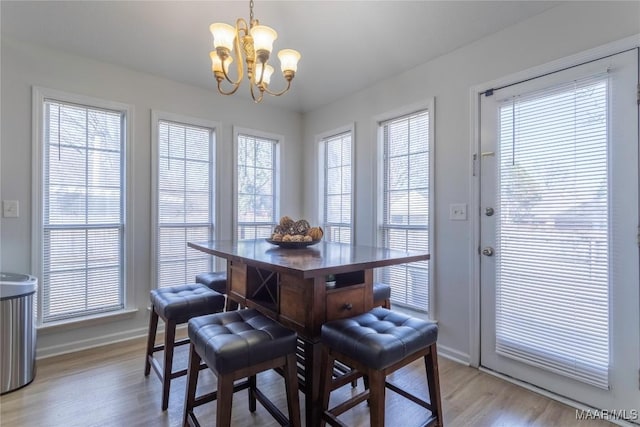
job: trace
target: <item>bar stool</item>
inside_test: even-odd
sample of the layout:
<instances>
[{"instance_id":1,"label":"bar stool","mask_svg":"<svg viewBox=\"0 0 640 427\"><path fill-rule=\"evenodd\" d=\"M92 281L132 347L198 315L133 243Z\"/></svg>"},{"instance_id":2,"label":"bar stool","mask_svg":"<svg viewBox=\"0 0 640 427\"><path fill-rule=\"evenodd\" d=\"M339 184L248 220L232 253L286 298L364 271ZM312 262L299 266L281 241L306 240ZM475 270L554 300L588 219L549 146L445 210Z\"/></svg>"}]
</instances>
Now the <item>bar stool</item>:
<instances>
[{"instance_id":1,"label":"bar stool","mask_svg":"<svg viewBox=\"0 0 640 427\"><path fill-rule=\"evenodd\" d=\"M209 272L205 273L197 274L195 279L196 283L200 283L205 285L211 289L219 293L224 294L226 293L227 279L227 275L226 271L220 271L218 272Z\"/></svg>"},{"instance_id":2,"label":"bar stool","mask_svg":"<svg viewBox=\"0 0 640 427\"><path fill-rule=\"evenodd\" d=\"M381 306L387 309L391 309L391 305L390 301L391 295L391 286L387 284L378 282L374 282L373 287L373 292L374 306Z\"/></svg>"},{"instance_id":3,"label":"bar stool","mask_svg":"<svg viewBox=\"0 0 640 427\"><path fill-rule=\"evenodd\" d=\"M218 312L223 309L225 300L224 296L201 284L184 284L170 287L155 289L150 292L150 298L152 303L145 361L145 376L148 376L152 366L162 383L162 410L166 410L168 405L171 379L186 375L187 369L173 372L173 361L174 347L189 343L189 339L175 340L176 325L185 323L192 317ZM158 322L158 318L162 318L165 324L165 330L164 345L155 345ZM161 369L158 360L153 357L153 353L164 350L164 365Z\"/></svg>"},{"instance_id":4,"label":"bar stool","mask_svg":"<svg viewBox=\"0 0 640 427\"><path fill-rule=\"evenodd\" d=\"M370 408L370 427L383 427L385 420L385 387L429 410L432 415L421 425L442 427L443 423L438 373L436 344L438 329L436 324L407 316L381 307L377 307L366 313L351 318L332 321L323 325L321 331L321 339L323 346L321 362L321 381L322 427L327 422L333 426L345 426L337 417L358 404L368 399ZM424 357L430 403L386 381L387 375L422 357ZM330 392L364 375L366 386L365 390L333 408L328 409ZM351 372L333 379L333 367L336 359L355 369Z\"/></svg>"},{"instance_id":5,"label":"bar stool","mask_svg":"<svg viewBox=\"0 0 640 427\"><path fill-rule=\"evenodd\" d=\"M205 285L211 289L215 290L215 291L226 295L227 291L227 271L220 271L218 272L213 272L203 273L196 275L196 283L200 283ZM234 310L238 308L238 304L234 301L227 298L226 305L226 310Z\"/></svg>"},{"instance_id":6,"label":"bar stool","mask_svg":"<svg viewBox=\"0 0 640 427\"><path fill-rule=\"evenodd\" d=\"M373 294L374 306L381 306L387 309L391 309L390 297L391 295L391 287L390 285L378 282L373 282ZM335 367L337 373L342 374L347 373L350 369L349 367L339 363ZM352 381L351 385L355 388L357 385L357 379Z\"/></svg>"},{"instance_id":7,"label":"bar stool","mask_svg":"<svg viewBox=\"0 0 640 427\"><path fill-rule=\"evenodd\" d=\"M183 423L186 427L191 421L199 427L193 408L217 399L216 427L226 427L230 425L232 408L233 393L245 389L249 390L249 408L252 413L256 411L256 399L283 426L300 427L300 410L298 396L298 385L296 356L297 334L263 315L254 309L244 309L199 317L191 319L188 324L188 332L191 342ZM263 371L277 368L281 369L284 375L288 408L288 418L257 388L256 374ZM201 359L217 377L217 390L211 393L196 397L196 389ZM234 381L242 378L248 379L234 385Z\"/></svg>"}]
</instances>

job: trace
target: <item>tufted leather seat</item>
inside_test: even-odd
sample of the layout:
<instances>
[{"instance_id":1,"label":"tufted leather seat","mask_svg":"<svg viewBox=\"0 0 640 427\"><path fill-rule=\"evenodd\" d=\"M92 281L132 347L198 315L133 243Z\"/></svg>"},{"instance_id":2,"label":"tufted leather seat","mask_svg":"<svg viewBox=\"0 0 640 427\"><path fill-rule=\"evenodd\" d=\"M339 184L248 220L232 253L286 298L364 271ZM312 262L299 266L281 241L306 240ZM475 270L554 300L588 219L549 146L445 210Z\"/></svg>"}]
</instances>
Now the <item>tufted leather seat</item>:
<instances>
[{"instance_id":1,"label":"tufted leather seat","mask_svg":"<svg viewBox=\"0 0 640 427\"><path fill-rule=\"evenodd\" d=\"M168 406L171 379L186 375L186 369L173 372L173 359L174 347L189 343L189 339L175 340L175 331L178 324L186 323L190 318L220 311L224 308L225 296L201 284L186 284L156 289L150 291L150 298L152 303L145 361L145 376L148 376L152 367L162 382L163 386L162 409L166 410ZM165 323L164 345L155 345L158 321L160 317ZM153 353L164 350L164 364L161 368L159 361L153 357Z\"/></svg>"},{"instance_id":2,"label":"tufted leather seat","mask_svg":"<svg viewBox=\"0 0 640 427\"><path fill-rule=\"evenodd\" d=\"M209 367L219 373L227 373L251 366L292 353L296 353L297 341L296 333L282 326L253 309L247 309L199 317L190 320L188 326L189 337L196 350Z\"/></svg>"},{"instance_id":3,"label":"tufted leather seat","mask_svg":"<svg viewBox=\"0 0 640 427\"><path fill-rule=\"evenodd\" d=\"M343 354L358 360L369 367L376 369L383 369L413 353L436 342L438 329L436 324L428 322L378 307L367 313L350 318L326 323L322 327L322 340L324 344L338 351Z\"/></svg>"},{"instance_id":4,"label":"tufted leather seat","mask_svg":"<svg viewBox=\"0 0 640 427\"><path fill-rule=\"evenodd\" d=\"M161 318L174 320L178 324L187 322L190 318L220 311L224 306L224 296L200 284L184 284L165 288L155 289L151 291L150 296L151 302Z\"/></svg>"},{"instance_id":5,"label":"tufted leather seat","mask_svg":"<svg viewBox=\"0 0 640 427\"><path fill-rule=\"evenodd\" d=\"M196 277L196 283L200 283L203 284L219 293L224 294L226 293L227 279L227 275L226 271L221 271L219 272L212 272L197 274Z\"/></svg>"},{"instance_id":6,"label":"tufted leather seat","mask_svg":"<svg viewBox=\"0 0 640 427\"><path fill-rule=\"evenodd\" d=\"M374 306L381 306L390 310L391 306L390 302L391 294L391 286L384 283L374 282L373 287L373 292Z\"/></svg>"},{"instance_id":7,"label":"tufted leather seat","mask_svg":"<svg viewBox=\"0 0 640 427\"><path fill-rule=\"evenodd\" d=\"M196 283L200 283L222 294L227 294L227 271L220 271L218 272L213 272L203 273L196 275ZM238 307L238 303L228 298L226 300L226 310L236 310Z\"/></svg>"},{"instance_id":8,"label":"tufted leather seat","mask_svg":"<svg viewBox=\"0 0 640 427\"><path fill-rule=\"evenodd\" d=\"M431 411L431 416L423 426L442 426L442 414L437 365L437 354L436 345L438 328L435 323L415 318L380 307L366 313L349 318L332 321L324 324L321 330L321 340L323 345L321 390L323 410L322 419L340 425L337 416L368 398L370 405L370 425L375 427L384 426L384 418L385 386ZM386 376L421 357L425 359L430 400L429 403L386 381ZM363 375L367 390L328 410L329 396L331 391ZM331 377L336 360L352 367L353 371L335 379Z\"/></svg>"},{"instance_id":9,"label":"tufted leather seat","mask_svg":"<svg viewBox=\"0 0 640 427\"><path fill-rule=\"evenodd\" d=\"M297 343L297 334L261 314L256 309L246 309L203 316L191 319L188 325L188 333L191 341L186 401L183 422L188 426L189 416L198 425L194 412L195 407L213 400L217 400L216 427L230 426L233 392L249 388L249 408L252 413L256 410L256 399L283 425L300 426L296 353ZM284 373L289 413L289 420L266 397L256 386L256 374L263 371L280 367ZM201 359L217 375L217 391L204 396L196 397L198 374ZM234 384L235 380L246 377L247 381Z\"/></svg>"}]
</instances>

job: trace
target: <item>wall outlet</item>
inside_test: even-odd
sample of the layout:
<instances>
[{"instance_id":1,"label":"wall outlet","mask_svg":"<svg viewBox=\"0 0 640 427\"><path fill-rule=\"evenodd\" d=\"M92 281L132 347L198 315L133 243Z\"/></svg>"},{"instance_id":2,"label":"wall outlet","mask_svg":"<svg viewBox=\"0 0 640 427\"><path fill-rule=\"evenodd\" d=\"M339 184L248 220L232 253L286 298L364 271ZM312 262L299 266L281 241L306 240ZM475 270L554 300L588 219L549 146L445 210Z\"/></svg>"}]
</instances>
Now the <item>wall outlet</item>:
<instances>
[{"instance_id":1,"label":"wall outlet","mask_svg":"<svg viewBox=\"0 0 640 427\"><path fill-rule=\"evenodd\" d=\"M3 216L6 218L17 218L19 215L19 202L16 200L4 200L3 203Z\"/></svg>"},{"instance_id":2,"label":"wall outlet","mask_svg":"<svg viewBox=\"0 0 640 427\"><path fill-rule=\"evenodd\" d=\"M452 220L467 220L467 205L465 204L451 204L450 207L449 219Z\"/></svg>"}]
</instances>

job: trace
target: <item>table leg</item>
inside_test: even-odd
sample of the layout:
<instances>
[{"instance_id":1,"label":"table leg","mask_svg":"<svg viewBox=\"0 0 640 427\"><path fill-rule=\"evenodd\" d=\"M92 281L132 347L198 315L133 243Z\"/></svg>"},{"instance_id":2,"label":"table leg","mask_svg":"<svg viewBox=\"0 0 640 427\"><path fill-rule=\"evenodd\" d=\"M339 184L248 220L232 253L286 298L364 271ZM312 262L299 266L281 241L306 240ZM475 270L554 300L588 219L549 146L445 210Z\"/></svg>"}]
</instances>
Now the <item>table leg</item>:
<instances>
[{"instance_id":1,"label":"table leg","mask_svg":"<svg viewBox=\"0 0 640 427\"><path fill-rule=\"evenodd\" d=\"M321 352L321 343L303 340L304 344L305 358L305 386L306 390L305 395L305 419L307 427L312 427L319 426L320 422L320 380L321 372L320 368Z\"/></svg>"}]
</instances>

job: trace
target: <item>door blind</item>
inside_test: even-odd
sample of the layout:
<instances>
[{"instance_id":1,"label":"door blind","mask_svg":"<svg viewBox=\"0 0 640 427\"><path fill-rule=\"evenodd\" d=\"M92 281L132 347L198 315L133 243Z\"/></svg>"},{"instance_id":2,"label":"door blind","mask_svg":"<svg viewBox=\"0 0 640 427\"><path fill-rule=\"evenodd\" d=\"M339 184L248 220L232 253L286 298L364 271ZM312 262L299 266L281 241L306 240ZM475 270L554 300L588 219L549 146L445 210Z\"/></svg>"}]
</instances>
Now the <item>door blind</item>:
<instances>
[{"instance_id":1,"label":"door blind","mask_svg":"<svg viewBox=\"0 0 640 427\"><path fill-rule=\"evenodd\" d=\"M324 239L328 241L352 244L352 168L351 163L352 143L351 130L344 133L326 138L322 140L324 155L324 185L322 214L324 233Z\"/></svg>"},{"instance_id":2,"label":"door blind","mask_svg":"<svg viewBox=\"0 0 640 427\"><path fill-rule=\"evenodd\" d=\"M501 104L499 110L500 173L497 241L496 310L496 353L603 388L608 387L609 351L609 260L608 121L607 77L600 75L509 99Z\"/></svg>"},{"instance_id":3,"label":"door blind","mask_svg":"<svg viewBox=\"0 0 640 427\"><path fill-rule=\"evenodd\" d=\"M122 309L124 305L124 172L125 116L124 112L66 103L54 100L44 100L43 242L42 319L44 323Z\"/></svg>"},{"instance_id":4,"label":"door blind","mask_svg":"<svg viewBox=\"0 0 640 427\"><path fill-rule=\"evenodd\" d=\"M213 238L214 225L213 216L213 178L214 174L213 155L214 129L161 120L158 123L158 199L157 214L158 218L157 233L157 286L161 287L193 282L196 274L212 271L213 265L213 257L188 247L187 241L207 241Z\"/></svg>"},{"instance_id":5,"label":"door blind","mask_svg":"<svg viewBox=\"0 0 640 427\"><path fill-rule=\"evenodd\" d=\"M383 133L383 212L382 235L383 245L389 248L403 250L429 251L429 225L430 217L429 194L430 190L429 175L429 160L430 152L429 129L430 124L428 111L424 111L388 121L381 124ZM388 267L381 270L380 277L383 282L391 285L393 301L421 311L427 311L429 306L429 265L426 260L412 263Z\"/></svg>"}]
</instances>

